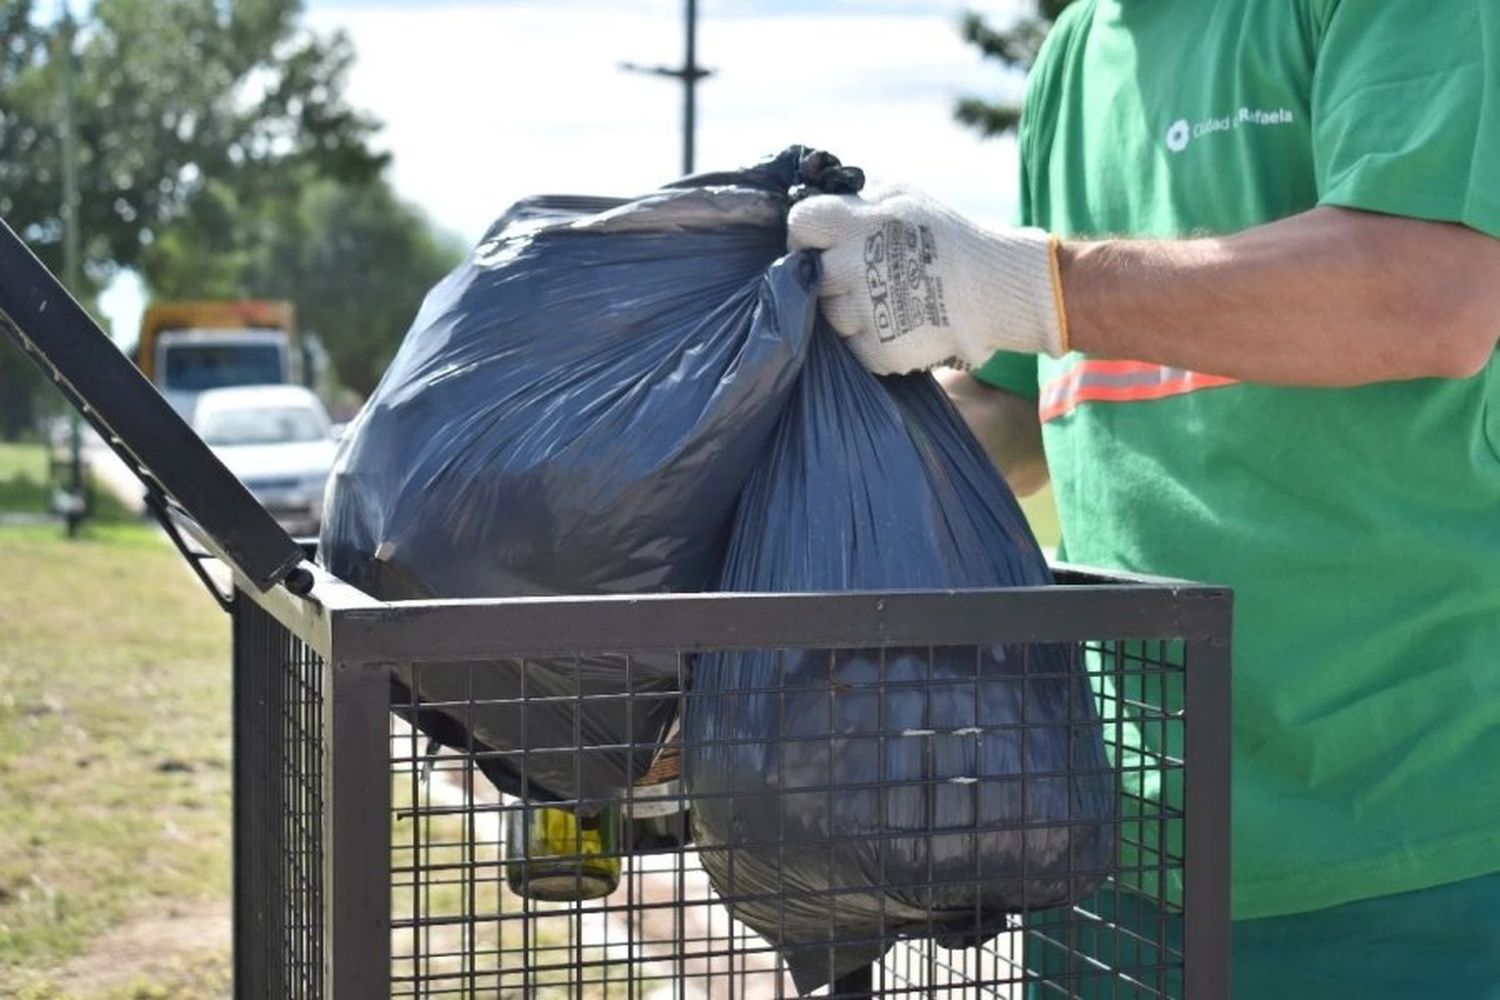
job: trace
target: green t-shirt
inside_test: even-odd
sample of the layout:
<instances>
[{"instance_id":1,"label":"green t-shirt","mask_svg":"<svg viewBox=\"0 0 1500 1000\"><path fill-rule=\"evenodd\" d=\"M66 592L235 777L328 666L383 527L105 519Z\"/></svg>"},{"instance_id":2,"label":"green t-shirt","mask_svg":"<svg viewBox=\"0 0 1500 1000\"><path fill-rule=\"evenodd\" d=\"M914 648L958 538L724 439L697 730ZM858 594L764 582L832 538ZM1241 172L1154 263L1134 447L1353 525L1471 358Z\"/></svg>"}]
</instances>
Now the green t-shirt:
<instances>
[{"instance_id":1,"label":"green t-shirt","mask_svg":"<svg viewBox=\"0 0 1500 1000\"><path fill-rule=\"evenodd\" d=\"M1293 913L1500 871L1500 360L1472 379L1393 382L1343 390L1273 387L1073 353L1057 361L1000 354L978 374L992 384L1037 396L1069 560L1228 584L1237 592L1234 655L1234 912L1240 919ZM1033 74L1021 131L1023 220L1063 235L1127 234L1160 237L1236 231L1323 204L1462 223L1500 238L1500 1L1465 0L1079 0L1053 30Z\"/></svg>"}]
</instances>

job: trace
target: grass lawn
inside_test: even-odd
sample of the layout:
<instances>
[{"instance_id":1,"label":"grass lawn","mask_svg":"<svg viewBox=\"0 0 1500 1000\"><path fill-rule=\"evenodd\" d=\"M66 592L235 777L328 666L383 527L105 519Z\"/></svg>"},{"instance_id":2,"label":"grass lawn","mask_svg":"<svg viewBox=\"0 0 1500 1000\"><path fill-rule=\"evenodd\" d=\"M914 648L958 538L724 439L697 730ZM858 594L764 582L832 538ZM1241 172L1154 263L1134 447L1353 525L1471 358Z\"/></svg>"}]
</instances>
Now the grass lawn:
<instances>
[{"instance_id":1,"label":"grass lawn","mask_svg":"<svg viewBox=\"0 0 1500 1000\"><path fill-rule=\"evenodd\" d=\"M45 451L38 445L0 443L0 511L45 511L47 507L47 468Z\"/></svg>"},{"instance_id":2,"label":"grass lawn","mask_svg":"<svg viewBox=\"0 0 1500 1000\"><path fill-rule=\"evenodd\" d=\"M0 513L46 513L49 509L48 456L42 445L0 442ZM107 489L95 482L92 492L94 504L93 516L98 522L115 523L136 520L130 511Z\"/></svg>"},{"instance_id":3,"label":"grass lawn","mask_svg":"<svg viewBox=\"0 0 1500 1000\"><path fill-rule=\"evenodd\" d=\"M230 784L228 622L155 532L137 523L90 526L86 539L69 543L53 525L0 528L0 801L5 802L0 832L0 995L24 998L193 998L227 996L228 956L222 929L228 921Z\"/></svg>"}]
</instances>

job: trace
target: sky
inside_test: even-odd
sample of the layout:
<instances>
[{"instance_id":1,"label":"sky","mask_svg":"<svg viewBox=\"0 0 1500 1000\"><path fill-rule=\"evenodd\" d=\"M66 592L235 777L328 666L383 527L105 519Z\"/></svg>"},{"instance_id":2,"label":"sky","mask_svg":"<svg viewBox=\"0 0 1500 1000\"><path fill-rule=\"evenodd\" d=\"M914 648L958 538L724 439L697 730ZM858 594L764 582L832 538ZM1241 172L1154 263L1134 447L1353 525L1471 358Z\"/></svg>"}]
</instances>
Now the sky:
<instances>
[{"instance_id":1,"label":"sky","mask_svg":"<svg viewBox=\"0 0 1500 1000\"><path fill-rule=\"evenodd\" d=\"M620 63L680 66L683 58L683 0L308 0L307 26L319 32L345 31L358 56L348 81L347 99L384 123L375 145L392 153L391 179L398 193L466 242L474 242L493 219L518 198L541 193L635 194L652 189L680 174L682 90L678 81L620 69ZM961 95L1017 97L1022 81L983 59L958 36L958 17L968 8L1002 24L1015 15L1016 0L699 0L698 63L714 71L698 88L697 169L730 169L797 142L826 149L880 181L911 183L982 223L1002 225L1013 212L1016 189L1015 146L1009 139L984 141L952 120L952 103ZM132 340L144 298L138 281L128 276L111 287L101 303L119 340Z\"/></svg>"}]
</instances>

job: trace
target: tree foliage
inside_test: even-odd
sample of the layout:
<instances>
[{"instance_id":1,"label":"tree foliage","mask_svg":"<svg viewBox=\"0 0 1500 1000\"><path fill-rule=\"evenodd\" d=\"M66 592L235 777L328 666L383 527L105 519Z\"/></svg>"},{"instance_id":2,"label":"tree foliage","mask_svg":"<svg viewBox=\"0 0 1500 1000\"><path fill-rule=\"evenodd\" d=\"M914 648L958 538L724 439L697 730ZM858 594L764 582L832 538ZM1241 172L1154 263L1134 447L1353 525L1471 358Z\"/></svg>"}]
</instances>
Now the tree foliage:
<instances>
[{"instance_id":1,"label":"tree foliage","mask_svg":"<svg viewBox=\"0 0 1500 1000\"><path fill-rule=\"evenodd\" d=\"M76 118L79 141L80 224L86 273L95 284L117 268L138 266L151 243L185 212L210 179L242 189L273 188L290 167L308 167L319 174L359 183L378 176L387 158L368 147L378 123L347 105L343 82L354 54L346 36L319 36L298 27L302 0L97 0L80 25L76 42ZM0 36L6 43L0 70L0 213L54 271L61 265L61 76L52 7L39 12L35 0L0 0Z\"/></svg>"},{"instance_id":2,"label":"tree foliage","mask_svg":"<svg viewBox=\"0 0 1500 1000\"><path fill-rule=\"evenodd\" d=\"M978 47L984 56L996 59L1008 68L1024 72L1032 66L1047 34L1060 14L1074 0L1036 0L1036 14L1021 17L1003 31L993 28L979 15L971 12L964 15L961 25L961 33L966 41ZM989 102L977 97L959 99L954 112L957 120L976 129L985 137L997 136L1013 130L1019 122L1021 107L1008 102Z\"/></svg>"}]
</instances>

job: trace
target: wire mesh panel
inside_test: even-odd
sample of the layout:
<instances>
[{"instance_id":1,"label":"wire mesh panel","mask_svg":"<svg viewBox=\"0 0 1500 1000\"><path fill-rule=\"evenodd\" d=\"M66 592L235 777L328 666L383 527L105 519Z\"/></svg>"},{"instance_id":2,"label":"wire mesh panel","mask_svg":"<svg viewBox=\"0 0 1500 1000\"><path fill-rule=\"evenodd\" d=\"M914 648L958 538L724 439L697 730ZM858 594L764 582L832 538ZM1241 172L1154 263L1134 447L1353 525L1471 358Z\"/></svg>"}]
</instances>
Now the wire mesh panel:
<instances>
[{"instance_id":1,"label":"wire mesh panel","mask_svg":"<svg viewBox=\"0 0 1500 1000\"><path fill-rule=\"evenodd\" d=\"M323 661L313 650L241 592L234 607L235 885L235 978L240 995L307 999L324 997L324 800L325 740L323 714Z\"/></svg>"},{"instance_id":2,"label":"wire mesh panel","mask_svg":"<svg viewBox=\"0 0 1500 1000\"><path fill-rule=\"evenodd\" d=\"M713 804L695 789L724 786L689 772L663 784L638 784L614 800L525 801L499 791L485 775L504 762L524 775L534 750L442 745L411 724L425 707L459 723L464 734L507 700L476 698L422 705L409 689L392 722L392 995L622 998L799 996L784 959L790 950L814 968L818 996L1183 997L1184 657L1182 643L1097 641L1077 647L1088 685L1058 720L1026 701L1046 694L1024 667L1005 682L1017 685L1015 719L987 719L977 707L957 732L910 725L912 714L940 715L933 702L994 699L978 648L928 648L929 677L851 679L846 650L817 650L829 665L823 684L761 690L782 717L766 724L781 740L756 759L773 760L780 771L755 790L706 793L735 800ZM1102 821L1080 798L1078 770L1027 771L977 759L1058 737L1102 742L1110 792L1108 853L1088 852L1085 834L1097 833ZM758 723L746 717L730 739L680 729L665 754L703 762L759 740ZM712 657L681 655L680 699L690 720L692 699L735 697L697 691ZM741 834L694 842L696 815L712 805L726 805ZM1066 814L1028 815L1048 783L1062 788ZM419 664L419 671L458 671L468 691L490 663ZM976 831L980 799L1013 806L1010 820ZM976 667L962 682L930 676L944 658L967 657ZM855 736L838 717L860 699L866 715ZM996 839L1019 843L1011 866L996 865ZM575 700L580 733L600 698ZM863 969L838 960L844 950L875 955ZM861 650L887 665L905 651ZM812 761L826 765L824 774L788 773ZM811 710L822 717L796 725L786 714ZM1065 856L1048 856L1042 841L1067 844ZM734 918L747 912L759 915L759 933ZM623 677L634 668L631 655L613 658ZM952 773L955 760L979 777ZM1039 759L1022 748L1015 762ZM523 676L540 665L520 661ZM954 899L973 902L955 913Z\"/></svg>"},{"instance_id":3,"label":"wire mesh panel","mask_svg":"<svg viewBox=\"0 0 1500 1000\"><path fill-rule=\"evenodd\" d=\"M524 774L535 751L438 747L406 720L418 714L418 701L410 694L392 718L390 747L395 786L392 820L393 938L392 996L662 997L718 995L719 988L737 989L736 996L775 996L790 990L767 943L728 915L691 850L682 849L688 827L680 781L630 789L618 800L571 800L543 805L500 793L482 771L508 759ZM471 723L474 714L505 706L504 699L425 704ZM427 664L421 670L484 671L485 664ZM613 657L623 675L634 668L631 656ZM574 702L580 719L600 698Z\"/></svg>"}]
</instances>

